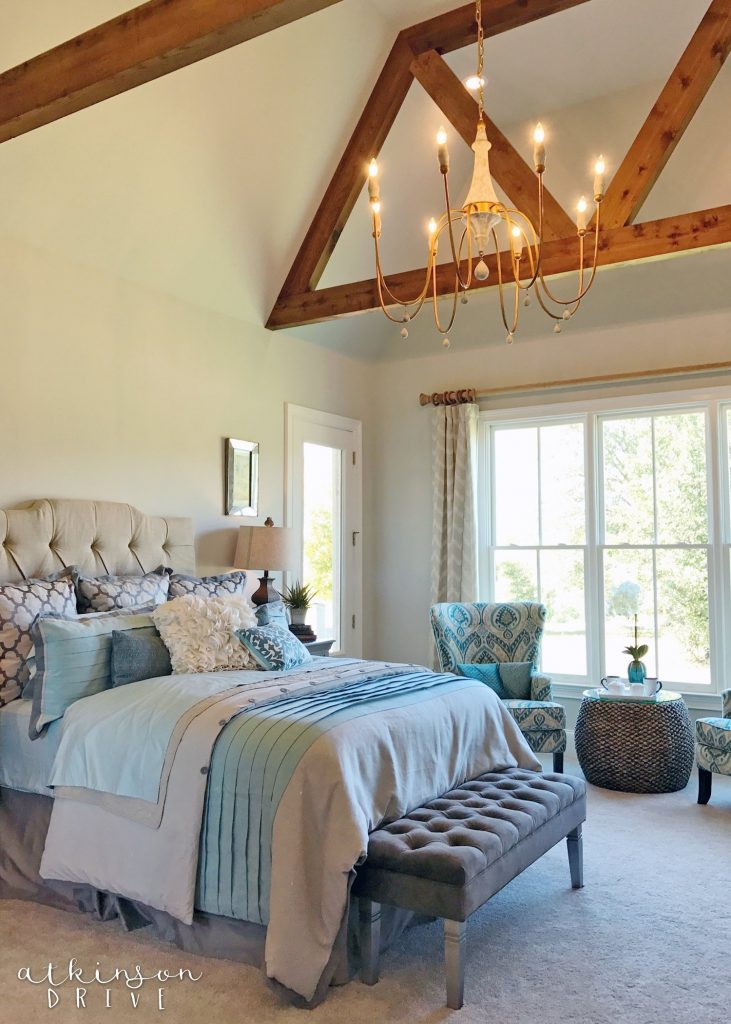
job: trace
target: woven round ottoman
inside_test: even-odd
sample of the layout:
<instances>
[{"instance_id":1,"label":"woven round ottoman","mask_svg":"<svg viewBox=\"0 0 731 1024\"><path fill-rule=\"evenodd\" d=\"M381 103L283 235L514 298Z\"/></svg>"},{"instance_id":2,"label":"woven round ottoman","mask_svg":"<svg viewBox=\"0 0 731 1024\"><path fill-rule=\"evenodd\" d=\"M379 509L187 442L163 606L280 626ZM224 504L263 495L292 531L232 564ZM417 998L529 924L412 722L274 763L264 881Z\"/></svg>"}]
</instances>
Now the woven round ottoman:
<instances>
[{"instance_id":1,"label":"woven round ottoman","mask_svg":"<svg viewBox=\"0 0 731 1024\"><path fill-rule=\"evenodd\" d=\"M656 701L640 702L619 699L601 700L590 690L584 692L575 727L575 743L578 759L587 780L594 785L613 790L640 793L666 793L681 790L688 784L694 760L694 741L688 710L680 694L662 690Z\"/></svg>"}]
</instances>

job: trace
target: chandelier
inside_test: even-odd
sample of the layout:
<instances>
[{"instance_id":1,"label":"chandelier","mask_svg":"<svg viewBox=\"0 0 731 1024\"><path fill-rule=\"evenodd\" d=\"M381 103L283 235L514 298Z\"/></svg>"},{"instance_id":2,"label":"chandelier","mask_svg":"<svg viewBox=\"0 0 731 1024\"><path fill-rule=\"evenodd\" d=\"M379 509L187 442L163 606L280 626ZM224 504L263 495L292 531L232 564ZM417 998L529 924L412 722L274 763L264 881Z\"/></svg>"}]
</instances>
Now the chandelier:
<instances>
[{"instance_id":1,"label":"chandelier","mask_svg":"<svg viewBox=\"0 0 731 1024\"><path fill-rule=\"evenodd\" d=\"M561 333L561 323L573 317L594 281L597 267L600 206L604 196L606 166L603 156L599 156L594 165L593 197L595 206L593 260L587 274L584 267L585 238L589 229L589 204L583 195L575 208L578 243L578 288L572 298L561 298L553 294L544 277L542 266L544 203L543 178L546 164L544 128L539 121L533 132L533 162L537 178L538 224L534 225L526 213L504 206L496 194L489 167L489 143L483 118L484 100L484 33L482 23L481 0L476 0L477 46L477 70L464 84L477 95L478 115L476 135L472 148L474 152L473 176L463 206L452 207L449 185L449 157L446 132L442 126L436 136L439 166L443 181L446 211L438 221L432 217L428 225L428 257L423 287L417 296L406 298L394 294L386 283L382 268L380 245L382 221L378 163L372 158L368 168L369 201L375 245L376 280L380 307L390 322L403 324L400 336L408 338L408 323L418 315L430 297L436 327L445 348L450 348L449 334L455 321L459 301L467 303L467 294L474 281L486 282L490 272L485 257L494 252L501 315L508 344L512 344L519 322L521 295L524 306L529 306L531 292L543 311L554 321L554 332ZM437 284L437 256L442 236L446 237L455 270L449 313L444 322L440 315ZM395 315L388 309L394 306L402 306L401 315ZM507 273L501 258L501 248L510 267Z\"/></svg>"}]
</instances>

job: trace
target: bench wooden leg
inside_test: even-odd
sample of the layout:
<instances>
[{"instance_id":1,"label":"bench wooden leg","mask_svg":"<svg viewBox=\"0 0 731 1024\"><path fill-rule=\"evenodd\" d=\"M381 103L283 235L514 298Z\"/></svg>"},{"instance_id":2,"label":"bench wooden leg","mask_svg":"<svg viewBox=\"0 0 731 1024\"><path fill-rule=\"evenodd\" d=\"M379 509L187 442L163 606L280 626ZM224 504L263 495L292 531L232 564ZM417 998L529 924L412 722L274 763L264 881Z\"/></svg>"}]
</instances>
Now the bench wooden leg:
<instances>
[{"instance_id":1,"label":"bench wooden leg","mask_svg":"<svg viewBox=\"0 0 731 1024\"><path fill-rule=\"evenodd\" d=\"M359 898L360 945L362 962L361 971L361 982L370 985L375 985L379 979L380 932L381 914L381 905L367 898Z\"/></svg>"},{"instance_id":2,"label":"bench wooden leg","mask_svg":"<svg viewBox=\"0 0 731 1024\"><path fill-rule=\"evenodd\" d=\"M712 772L698 766L699 785L698 794L698 804L706 805L710 799L712 788Z\"/></svg>"},{"instance_id":3,"label":"bench wooden leg","mask_svg":"<svg viewBox=\"0 0 731 1024\"><path fill-rule=\"evenodd\" d=\"M449 1008L457 1010L463 1006L464 996L464 984L466 941L466 922L456 921L445 919L444 924L447 1002Z\"/></svg>"},{"instance_id":4,"label":"bench wooden leg","mask_svg":"<svg viewBox=\"0 0 731 1024\"><path fill-rule=\"evenodd\" d=\"M567 847L572 887L576 889L584 887L583 872L583 849L582 826L578 825L575 829L570 832L567 837Z\"/></svg>"}]
</instances>

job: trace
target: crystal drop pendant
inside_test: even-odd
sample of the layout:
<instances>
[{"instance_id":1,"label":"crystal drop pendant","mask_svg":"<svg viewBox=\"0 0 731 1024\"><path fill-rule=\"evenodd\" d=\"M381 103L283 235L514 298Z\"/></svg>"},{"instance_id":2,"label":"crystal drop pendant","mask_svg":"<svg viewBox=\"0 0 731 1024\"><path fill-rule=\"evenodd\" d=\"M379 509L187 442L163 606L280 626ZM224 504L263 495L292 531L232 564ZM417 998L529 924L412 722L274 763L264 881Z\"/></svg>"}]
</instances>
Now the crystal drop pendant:
<instances>
[{"instance_id":1,"label":"crystal drop pendant","mask_svg":"<svg viewBox=\"0 0 731 1024\"><path fill-rule=\"evenodd\" d=\"M406 340L409 336L409 332L407 328L403 327L400 332L401 338Z\"/></svg>"},{"instance_id":2,"label":"crystal drop pendant","mask_svg":"<svg viewBox=\"0 0 731 1024\"><path fill-rule=\"evenodd\" d=\"M479 281L484 281L488 279L489 275L489 268L482 258L475 267L474 276Z\"/></svg>"}]
</instances>

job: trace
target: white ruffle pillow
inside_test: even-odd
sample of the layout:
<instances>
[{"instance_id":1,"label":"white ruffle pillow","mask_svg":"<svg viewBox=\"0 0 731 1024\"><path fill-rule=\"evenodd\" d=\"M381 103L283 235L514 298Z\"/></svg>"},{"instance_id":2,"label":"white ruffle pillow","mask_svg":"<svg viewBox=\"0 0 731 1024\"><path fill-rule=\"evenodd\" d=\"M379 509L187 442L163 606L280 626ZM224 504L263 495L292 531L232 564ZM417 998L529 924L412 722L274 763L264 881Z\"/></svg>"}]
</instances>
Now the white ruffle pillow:
<instances>
[{"instance_id":1,"label":"white ruffle pillow","mask_svg":"<svg viewBox=\"0 0 731 1024\"><path fill-rule=\"evenodd\" d=\"M256 661L237 636L237 631L257 625L255 615L246 598L241 595L231 595L209 598L187 595L157 606L152 613L153 620L169 652L174 673L193 673L240 669L258 668Z\"/></svg>"}]
</instances>

